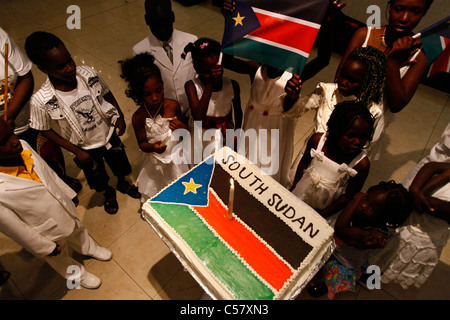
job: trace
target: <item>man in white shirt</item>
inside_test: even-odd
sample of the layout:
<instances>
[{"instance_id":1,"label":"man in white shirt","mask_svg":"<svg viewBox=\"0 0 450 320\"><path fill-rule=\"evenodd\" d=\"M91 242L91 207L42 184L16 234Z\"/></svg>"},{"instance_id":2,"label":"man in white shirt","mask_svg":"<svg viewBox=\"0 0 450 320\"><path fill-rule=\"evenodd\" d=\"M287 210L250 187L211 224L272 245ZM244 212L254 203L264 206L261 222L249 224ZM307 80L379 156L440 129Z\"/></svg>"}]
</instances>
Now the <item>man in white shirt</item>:
<instances>
[{"instance_id":1,"label":"man in white shirt","mask_svg":"<svg viewBox=\"0 0 450 320\"><path fill-rule=\"evenodd\" d=\"M189 55L184 59L180 58L186 45L197 40L197 36L174 29L175 16L171 6L170 0L145 0L145 20L150 29L151 33L144 39L135 45L132 50L134 55L144 52L150 52L155 58L155 63L161 71L162 78L164 85L165 98L169 98L178 101L184 114L189 118L190 114L190 110L184 86L187 81L193 79L196 75L193 65L191 56Z\"/></svg>"}]
</instances>

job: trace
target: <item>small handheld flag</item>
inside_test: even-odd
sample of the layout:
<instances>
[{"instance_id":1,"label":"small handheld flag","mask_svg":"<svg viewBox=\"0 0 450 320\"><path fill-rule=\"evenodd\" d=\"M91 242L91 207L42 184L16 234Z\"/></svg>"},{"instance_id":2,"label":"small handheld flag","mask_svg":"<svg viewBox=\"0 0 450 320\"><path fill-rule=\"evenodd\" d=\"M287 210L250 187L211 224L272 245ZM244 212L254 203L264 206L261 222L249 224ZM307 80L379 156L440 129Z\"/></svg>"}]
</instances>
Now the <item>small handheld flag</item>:
<instances>
[{"instance_id":1,"label":"small handheld flag","mask_svg":"<svg viewBox=\"0 0 450 320\"><path fill-rule=\"evenodd\" d=\"M232 16L227 18L225 26L222 48L222 52L235 56L251 60L300 75L308 58L329 4L329 0L279 0L275 1L259 0L238 0L236 4L236 8ZM244 10L248 10L249 6L255 15L250 12L243 14ZM236 31L242 31L243 35L238 37ZM260 26L256 28L257 24L253 16L255 16Z\"/></svg>"}]
</instances>

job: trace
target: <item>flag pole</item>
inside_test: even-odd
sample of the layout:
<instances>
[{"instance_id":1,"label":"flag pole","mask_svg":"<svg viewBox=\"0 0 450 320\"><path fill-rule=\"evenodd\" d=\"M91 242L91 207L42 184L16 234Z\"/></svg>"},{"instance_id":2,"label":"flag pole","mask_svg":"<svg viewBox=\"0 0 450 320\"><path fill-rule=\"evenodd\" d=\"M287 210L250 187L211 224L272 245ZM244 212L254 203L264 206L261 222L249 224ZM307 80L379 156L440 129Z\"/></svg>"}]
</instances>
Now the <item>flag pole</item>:
<instances>
[{"instance_id":1,"label":"flag pole","mask_svg":"<svg viewBox=\"0 0 450 320\"><path fill-rule=\"evenodd\" d=\"M4 75L5 73L4 90L4 120L7 121L7 114L8 94L8 54L9 56L8 49L8 42L6 42L5 45L5 70Z\"/></svg>"},{"instance_id":2,"label":"flag pole","mask_svg":"<svg viewBox=\"0 0 450 320\"><path fill-rule=\"evenodd\" d=\"M443 25L443 24L448 22L450 20L450 16L447 16L447 17L425 28L413 36L411 37L414 39L415 39L422 36L422 34L423 34Z\"/></svg>"}]
</instances>

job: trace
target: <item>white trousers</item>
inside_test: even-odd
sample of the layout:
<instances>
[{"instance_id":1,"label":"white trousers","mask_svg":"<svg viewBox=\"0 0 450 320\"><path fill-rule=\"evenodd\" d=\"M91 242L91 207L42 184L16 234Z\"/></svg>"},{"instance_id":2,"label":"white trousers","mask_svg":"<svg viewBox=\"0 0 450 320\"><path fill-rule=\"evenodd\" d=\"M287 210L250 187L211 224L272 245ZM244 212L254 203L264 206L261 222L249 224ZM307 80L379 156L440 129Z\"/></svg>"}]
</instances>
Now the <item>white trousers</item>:
<instances>
[{"instance_id":1,"label":"white trousers","mask_svg":"<svg viewBox=\"0 0 450 320\"><path fill-rule=\"evenodd\" d=\"M94 253L97 246L94 241L90 236L86 228L80 220L76 219L74 231L66 238L57 242L61 247L61 253L55 256L46 256L44 259L54 270L64 278L67 279L74 276L74 272L67 268L74 266L79 268L79 272L80 280L82 280L85 273L85 269L83 265L74 259L69 254L69 247L80 254L90 256Z\"/></svg>"}]
</instances>

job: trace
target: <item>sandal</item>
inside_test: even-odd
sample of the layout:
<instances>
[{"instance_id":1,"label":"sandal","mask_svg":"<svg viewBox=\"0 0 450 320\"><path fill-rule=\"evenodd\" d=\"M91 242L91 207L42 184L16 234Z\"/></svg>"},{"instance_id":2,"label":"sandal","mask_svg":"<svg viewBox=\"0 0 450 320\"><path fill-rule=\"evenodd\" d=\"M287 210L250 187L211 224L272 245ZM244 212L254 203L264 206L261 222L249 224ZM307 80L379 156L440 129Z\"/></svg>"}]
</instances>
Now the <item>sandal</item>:
<instances>
[{"instance_id":1,"label":"sandal","mask_svg":"<svg viewBox=\"0 0 450 320\"><path fill-rule=\"evenodd\" d=\"M117 190L124 194L126 194L131 197L135 199L137 199L141 198L141 194L138 190L137 186L133 185L126 181L125 181L117 184Z\"/></svg>"},{"instance_id":2,"label":"sandal","mask_svg":"<svg viewBox=\"0 0 450 320\"><path fill-rule=\"evenodd\" d=\"M106 191L105 194L105 198L104 207L105 211L109 214L116 214L118 211L118 203L116 199L116 195L114 189L113 192L110 192Z\"/></svg>"},{"instance_id":3,"label":"sandal","mask_svg":"<svg viewBox=\"0 0 450 320\"><path fill-rule=\"evenodd\" d=\"M0 286L1 286L8 280L10 276L10 272L3 270L1 271L0 272Z\"/></svg>"}]
</instances>

